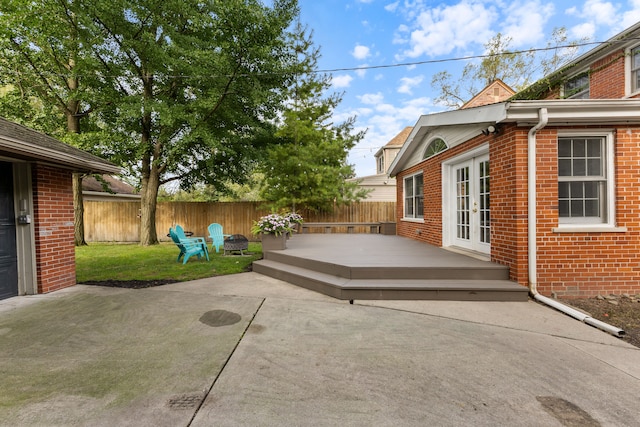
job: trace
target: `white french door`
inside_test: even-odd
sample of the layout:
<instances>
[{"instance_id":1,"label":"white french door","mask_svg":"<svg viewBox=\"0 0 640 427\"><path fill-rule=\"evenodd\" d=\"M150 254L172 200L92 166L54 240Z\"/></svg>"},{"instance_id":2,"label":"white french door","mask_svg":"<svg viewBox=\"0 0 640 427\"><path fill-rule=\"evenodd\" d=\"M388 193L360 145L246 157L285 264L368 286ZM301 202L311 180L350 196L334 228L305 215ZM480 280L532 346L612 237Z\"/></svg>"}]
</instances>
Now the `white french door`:
<instances>
[{"instance_id":1,"label":"white french door","mask_svg":"<svg viewBox=\"0 0 640 427\"><path fill-rule=\"evenodd\" d=\"M450 199L449 231L451 245L484 253L490 253L490 178L489 155L482 155L451 165L450 171L450 188L452 192Z\"/></svg>"}]
</instances>

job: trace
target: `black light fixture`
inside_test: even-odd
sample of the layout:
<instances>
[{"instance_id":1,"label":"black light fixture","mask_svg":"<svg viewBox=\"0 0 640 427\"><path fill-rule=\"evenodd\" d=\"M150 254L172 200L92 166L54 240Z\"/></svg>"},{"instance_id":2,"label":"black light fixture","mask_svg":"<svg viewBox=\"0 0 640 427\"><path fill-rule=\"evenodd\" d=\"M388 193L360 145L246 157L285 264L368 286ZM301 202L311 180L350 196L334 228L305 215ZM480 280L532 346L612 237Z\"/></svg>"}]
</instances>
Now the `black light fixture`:
<instances>
[{"instance_id":1,"label":"black light fixture","mask_svg":"<svg viewBox=\"0 0 640 427\"><path fill-rule=\"evenodd\" d=\"M490 134L498 134L499 132L499 130L497 126L491 125L484 129L482 131L483 135L487 136Z\"/></svg>"}]
</instances>

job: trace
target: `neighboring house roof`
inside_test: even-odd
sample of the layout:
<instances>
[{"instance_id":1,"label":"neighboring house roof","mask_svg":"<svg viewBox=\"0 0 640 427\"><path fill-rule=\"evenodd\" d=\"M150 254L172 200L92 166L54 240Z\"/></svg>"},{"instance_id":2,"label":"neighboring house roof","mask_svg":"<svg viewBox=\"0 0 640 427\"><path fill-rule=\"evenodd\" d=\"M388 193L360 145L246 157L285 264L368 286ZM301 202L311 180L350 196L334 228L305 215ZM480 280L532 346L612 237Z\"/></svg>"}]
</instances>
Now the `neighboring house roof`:
<instances>
[{"instance_id":1,"label":"neighboring house roof","mask_svg":"<svg viewBox=\"0 0 640 427\"><path fill-rule=\"evenodd\" d=\"M413 127L410 126L406 127L386 144L382 147L376 152L375 157L379 157L385 149L390 148L398 148L403 145L413 129Z\"/></svg>"},{"instance_id":2,"label":"neighboring house roof","mask_svg":"<svg viewBox=\"0 0 640 427\"><path fill-rule=\"evenodd\" d=\"M515 91L500 79L496 79L488 85L472 98L461 106L460 109L464 109L486 105L505 101L515 94Z\"/></svg>"},{"instance_id":3,"label":"neighboring house roof","mask_svg":"<svg viewBox=\"0 0 640 427\"><path fill-rule=\"evenodd\" d=\"M105 182L109 189L115 193L120 194L136 194L135 188L132 186L109 175L103 174L101 177ZM106 192L102 182L92 176L83 177L82 186L83 191L102 192Z\"/></svg>"},{"instance_id":4,"label":"neighboring house roof","mask_svg":"<svg viewBox=\"0 0 640 427\"><path fill-rule=\"evenodd\" d=\"M77 171L120 174L121 168L103 159L59 141L49 136L13 122L0 118L0 154L26 160L39 160L64 166Z\"/></svg>"},{"instance_id":5,"label":"neighboring house roof","mask_svg":"<svg viewBox=\"0 0 640 427\"><path fill-rule=\"evenodd\" d=\"M609 100L587 99L576 100L556 99L552 100L520 101L506 102L462 110L456 110L421 116L400 152L389 168L388 175L394 176L411 165L417 159L414 155L428 135L433 132L442 132L446 128L451 128L451 135L455 134L457 139L444 139L449 148L460 144L481 133L490 125L498 125L502 123L516 123L523 126L532 126L539 122L541 110L545 110L548 117L548 126L553 125L582 124L595 124L640 123L640 99L619 99Z\"/></svg>"}]
</instances>

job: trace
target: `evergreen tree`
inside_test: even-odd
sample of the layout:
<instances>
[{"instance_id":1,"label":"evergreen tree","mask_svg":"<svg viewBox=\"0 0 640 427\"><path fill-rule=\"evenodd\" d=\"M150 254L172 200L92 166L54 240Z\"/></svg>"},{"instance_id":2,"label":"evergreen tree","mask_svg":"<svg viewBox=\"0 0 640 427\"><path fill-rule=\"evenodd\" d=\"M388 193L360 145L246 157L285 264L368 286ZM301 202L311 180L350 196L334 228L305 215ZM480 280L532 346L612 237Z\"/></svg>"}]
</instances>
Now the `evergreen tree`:
<instances>
[{"instance_id":1,"label":"evergreen tree","mask_svg":"<svg viewBox=\"0 0 640 427\"><path fill-rule=\"evenodd\" d=\"M331 121L333 112L342 100L342 94L336 93L325 95L331 85L331 76L317 72L317 62L320 56L319 49L312 44L312 34L298 24L295 32L298 57L298 67L296 83L290 88L290 96L277 131L278 144L269 147L262 169L265 178L261 196L274 210L286 208L292 210L305 209L330 211L336 205L357 201L365 197L367 193L354 182L344 181L355 175L353 166L347 163L348 151L364 137L364 132L354 132L355 116L340 124L335 124Z\"/></svg>"}]
</instances>

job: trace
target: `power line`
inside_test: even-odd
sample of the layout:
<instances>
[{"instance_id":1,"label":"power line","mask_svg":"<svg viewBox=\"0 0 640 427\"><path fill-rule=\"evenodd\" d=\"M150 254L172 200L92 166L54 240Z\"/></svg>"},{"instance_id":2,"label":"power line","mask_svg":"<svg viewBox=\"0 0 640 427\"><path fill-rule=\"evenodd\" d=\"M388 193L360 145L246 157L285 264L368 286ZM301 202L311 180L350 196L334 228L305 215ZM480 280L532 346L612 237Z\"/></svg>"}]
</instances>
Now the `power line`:
<instances>
[{"instance_id":1,"label":"power line","mask_svg":"<svg viewBox=\"0 0 640 427\"><path fill-rule=\"evenodd\" d=\"M341 67L329 69L314 70L309 73L328 73L352 71L362 71L376 69L384 69L406 67L442 63L473 60L501 56L522 54L564 49L572 49L596 45L611 44L619 42L626 42L637 38L628 38L615 41L601 42L588 42L571 44L540 48L534 48L497 53L493 54L471 55L467 56L418 61L382 65L375 65L351 67ZM232 76L221 74L213 74L209 75L162 75L163 78L176 78L189 79L187 78L201 79L226 78ZM117 75L99 75L103 78L118 78L123 77L136 79L136 75L129 75L125 76ZM273 75L278 73L244 73L238 74L235 76L264 75ZM47 75L61 77L69 77L69 74L51 73L46 73ZM77 77L82 77L82 74L76 74ZM96 75L91 76L96 78Z\"/></svg>"},{"instance_id":2,"label":"power line","mask_svg":"<svg viewBox=\"0 0 640 427\"><path fill-rule=\"evenodd\" d=\"M565 49L582 47L605 44L610 42L587 42L583 43L580 43L541 48L533 48L522 50L510 51L492 54L477 55L473 55L461 57L448 58L420 61L393 64L368 66L350 67L338 68L313 71L316 73L328 73L346 71L357 71L375 69L392 68L413 66L429 64L462 61L487 58L500 56L530 53L553 50ZM631 40L629 39L625 39L624 41Z\"/></svg>"}]
</instances>

